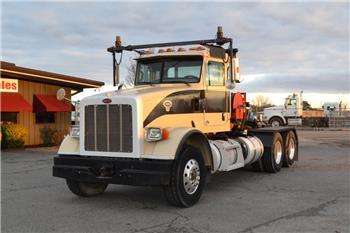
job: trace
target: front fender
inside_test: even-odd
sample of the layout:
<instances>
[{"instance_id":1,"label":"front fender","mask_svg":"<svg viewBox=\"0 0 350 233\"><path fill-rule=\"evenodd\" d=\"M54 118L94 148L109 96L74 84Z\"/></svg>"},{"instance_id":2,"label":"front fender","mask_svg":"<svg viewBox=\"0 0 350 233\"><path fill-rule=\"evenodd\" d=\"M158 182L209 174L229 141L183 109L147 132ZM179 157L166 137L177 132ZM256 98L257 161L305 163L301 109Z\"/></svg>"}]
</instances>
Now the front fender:
<instances>
[{"instance_id":1,"label":"front fender","mask_svg":"<svg viewBox=\"0 0 350 233\"><path fill-rule=\"evenodd\" d=\"M68 135L63 139L63 140L59 148L58 153L59 154L65 154L74 155L78 155L80 151L79 150L80 147L79 142L79 138L75 138Z\"/></svg>"},{"instance_id":2,"label":"front fender","mask_svg":"<svg viewBox=\"0 0 350 233\"><path fill-rule=\"evenodd\" d=\"M281 114L276 114L272 115L269 119L268 117L267 123L268 122L273 118L277 118L276 117L281 119L285 125L286 124L287 124L285 117Z\"/></svg>"},{"instance_id":3,"label":"front fender","mask_svg":"<svg viewBox=\"0 0 350 233\"><path fill-rule=\"evenodd\" d=\"M176 153L180 144L182 143L182 141L186 134L190 133L192 131L199 131L191 127L178 127L176 128L169 128L169 139L153 142L149 142L145 141L144 144L144 152L142 156L141 154L141 158L156 159L166 159L171 160L175 159Z\"/></svg>"}]
</instances>

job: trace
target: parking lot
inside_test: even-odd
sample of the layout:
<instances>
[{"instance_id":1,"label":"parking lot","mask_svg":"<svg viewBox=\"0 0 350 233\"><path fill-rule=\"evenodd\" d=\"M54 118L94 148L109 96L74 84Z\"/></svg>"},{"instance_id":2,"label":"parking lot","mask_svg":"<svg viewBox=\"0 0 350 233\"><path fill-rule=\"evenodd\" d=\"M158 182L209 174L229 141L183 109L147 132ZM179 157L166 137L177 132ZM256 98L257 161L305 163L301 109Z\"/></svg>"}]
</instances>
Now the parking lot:
<instances>
[{"instance_id":1,"label":"parking lot","mask_svg":"<svg viewBox=\"0 0 350 233\"><path fill-rule=\"evenodd\" d=\"M300 147L299 162L292 168L285 168L276 174L258 173L248 169L244 169L215 175L211 177L198 204L190 208L183 209L169 206L162 196L161 187L141 187L110 185L103 196L91 198L79 198L70 192L62 179L52 177L51 165L57 148L38 148L19 151L2 151L2 232L165 232L335 232L350 232L349 192L350 172L350 131L342 131L299 131Z\"/></svg>"}]
</instances>

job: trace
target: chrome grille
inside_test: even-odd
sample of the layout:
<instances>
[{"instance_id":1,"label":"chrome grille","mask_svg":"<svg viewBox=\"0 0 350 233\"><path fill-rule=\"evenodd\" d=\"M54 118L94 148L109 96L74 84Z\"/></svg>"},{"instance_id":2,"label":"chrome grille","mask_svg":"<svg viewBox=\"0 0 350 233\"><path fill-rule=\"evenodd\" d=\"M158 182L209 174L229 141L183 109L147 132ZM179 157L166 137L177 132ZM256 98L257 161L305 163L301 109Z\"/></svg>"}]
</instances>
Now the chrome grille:
<instances>
[{"instance_id":1,"label":"chrome grille","mask_svg":"<svg viewBox=\"0 0 350 233\"><path fill-rule=\"evenodd\" d=\"M121 105L113 104L108 105L89 105L85 106L85 123L84 127L85 131L84 138L85 143L84 147L86 151L95 151L118 152L132 153L133 149L132 113L132 109L131 105L119 104Z\"/></svg>"}]
</instances>

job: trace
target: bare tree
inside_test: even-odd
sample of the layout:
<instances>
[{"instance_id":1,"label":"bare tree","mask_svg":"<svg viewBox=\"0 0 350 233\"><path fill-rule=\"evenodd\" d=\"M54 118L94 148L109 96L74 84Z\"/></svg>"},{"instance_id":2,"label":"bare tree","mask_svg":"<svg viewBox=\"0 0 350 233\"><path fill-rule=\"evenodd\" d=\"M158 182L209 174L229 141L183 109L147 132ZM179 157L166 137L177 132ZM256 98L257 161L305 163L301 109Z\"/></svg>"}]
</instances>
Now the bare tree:
<instances>
[{"instance_id":1,"label":"bare tree","mask_svg":"<svg viewBox=\"0 0 350 233\"><path fill-rule=\"evenodd\" d=\"M135 78L136 72L136 65L137 67L136 61L132 58L130 58L129 61L130 62L128 66L126 67L127 73L124 80L126 85L130 85L130 86L134 85Z\"/></svg>"},{"instance_id":2,"label":"bare tree","mask_svg":"<svg viewBox=\"0 0 350 233\"><path fill-rule=\"evenodd\" d=\"M259 95L255 97L252 102L255 107L257 112L263 111L264 108L273 106L272 103L272 102L268 97L260 95Z\"/></svg>"}]
</instances>

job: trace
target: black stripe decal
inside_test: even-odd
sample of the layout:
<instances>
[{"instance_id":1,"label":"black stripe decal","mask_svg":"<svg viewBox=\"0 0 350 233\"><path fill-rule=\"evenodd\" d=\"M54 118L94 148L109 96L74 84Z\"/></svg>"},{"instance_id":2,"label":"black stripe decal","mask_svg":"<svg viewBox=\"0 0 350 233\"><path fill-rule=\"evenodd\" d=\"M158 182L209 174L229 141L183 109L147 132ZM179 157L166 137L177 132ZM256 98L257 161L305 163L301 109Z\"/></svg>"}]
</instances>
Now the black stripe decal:
<instances>
[{"instance_id":1,"label":"black stripe decal","mask_svg":"<svg viewBox=\"0 0 350 233\"><path fill-rule=\"evenodd\" d=\"M157 118L167 114L174 114L197 113L203 113L204 111L209 113L220 112L228 112L228 98L226 97L230 92L216 91L192 90L186 90L173 93L167 96L160 101L153 109L144 121L143 126L145 127ZM167 100L172 101L172 106L168 113L162 103Z\"/></svg>"}]
</instances>

